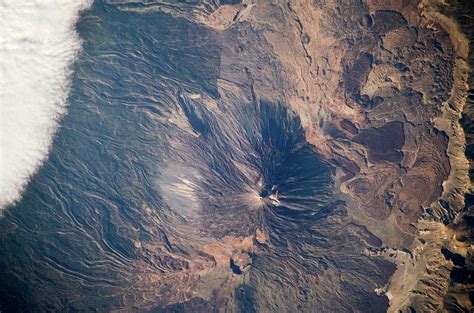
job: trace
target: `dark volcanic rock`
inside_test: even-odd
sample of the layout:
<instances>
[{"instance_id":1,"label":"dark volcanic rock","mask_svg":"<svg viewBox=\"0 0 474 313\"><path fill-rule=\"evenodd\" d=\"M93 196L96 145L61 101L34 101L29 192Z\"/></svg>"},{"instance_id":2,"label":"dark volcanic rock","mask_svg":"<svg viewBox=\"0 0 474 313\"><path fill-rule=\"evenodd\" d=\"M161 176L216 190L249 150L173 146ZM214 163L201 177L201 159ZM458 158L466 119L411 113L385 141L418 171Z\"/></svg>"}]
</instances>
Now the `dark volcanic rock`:
<instances>
[{"instance_id":1,"label":"dark volcanic rock","mask_svg":"<svg viewBox=\"0 0 474 313\"><path fill-rule=\"evenodd\" d=\"M360 131L354 140L367 146L369 159L372 162L376 163L386 161L396 163L400 162L403 157L401 150L405 142L403 124L399 122L386 123L382 128L373 128Z\"/></svg>"}]
</instances>

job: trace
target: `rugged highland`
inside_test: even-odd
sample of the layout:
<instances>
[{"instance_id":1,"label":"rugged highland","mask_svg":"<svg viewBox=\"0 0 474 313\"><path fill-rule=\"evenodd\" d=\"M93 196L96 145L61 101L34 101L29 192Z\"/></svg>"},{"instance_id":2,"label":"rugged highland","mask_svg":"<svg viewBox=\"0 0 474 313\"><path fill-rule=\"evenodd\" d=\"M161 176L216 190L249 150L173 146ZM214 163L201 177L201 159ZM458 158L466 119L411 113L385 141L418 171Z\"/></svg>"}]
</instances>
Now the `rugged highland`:
<instances>
[{"instance_id":1,"label":"rugged highland","mask_svg":"<svg viewBox=\"0 0 474 313\"><path fill-rule=\"evenodd\" d=\"M25 196L24 203L11 210L12 217L2 222L2 246L10 257L0 265L15 267L14 274L0 274L13 282L1 290L23 285L24 277L34 277L41 282L21 294L2 296L7 309L26 297L44 310L69 308L84 310L100 305L107 310L130 308L143 311L182 312L240 311L245 312L330 312L395 312L464 311L472 309L472 201L469 171L472 160L472 85L469 25L461 17L459 4L433 0L409 1L368 0L214 1L131 1L112 0L97 3L79 20L78 29L84 40L84 56L77 64L73 88L71 112L57 138L58 149ZM40 203L50 209L36 214L68 219L68 227L58 226L58 231L77 234L67 244L40 223L33 227L44 246L33 246L23 253L37 265L25 267L10 260L22 257L8 241L31 243L30 233L18 231L31 220L23 216L40 191L53 195ZM70 194L85 198L80 203L56 189L43 189L57 172ZM70 186L71 177L113 172L113 177L92 178L80 186ZM140 124L128 120L131 113L140 117ZM82 162L71 161L74 154L84 155ZM95 138L80 146L81 138ZM105 133L98 125L109 125ZM79 255L78 247L88 255ZM139 163L144 169L133 170ZM123 107L127 114L117 113Z\"/></svg>"}]
</instances>

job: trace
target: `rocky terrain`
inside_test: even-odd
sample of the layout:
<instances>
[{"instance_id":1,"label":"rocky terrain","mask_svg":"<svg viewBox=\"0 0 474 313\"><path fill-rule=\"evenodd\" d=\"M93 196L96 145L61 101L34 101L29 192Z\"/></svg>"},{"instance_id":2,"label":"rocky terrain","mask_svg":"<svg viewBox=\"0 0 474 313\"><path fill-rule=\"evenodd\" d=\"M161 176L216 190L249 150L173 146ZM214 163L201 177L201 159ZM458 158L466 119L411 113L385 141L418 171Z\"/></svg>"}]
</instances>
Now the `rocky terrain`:
<instances>
[{"instance_id":1,"label":"rocky terrain","mask_svg":"<svg viewBox=\"0 0 474 313\"><path fill-rule=\"evenodd\" d=\"M390 299L390 310L433 310L443 307L453 309L446 293L454 268L459 265L450 253L471 259L472 245L458 242L459 228L456 224L464 205L464 195L470 185L467 173L469 165L464 154L464 132L459 122L468 94L469 66L469 42L455 21L440 13L446 9L456 13L456 7L434 1L366 1L274 1L270 3L254 1L227 2L185 5L145 5L133 9L141 11L158 10L203 24L219 32L222 49L218 86L220 95L236 90L256 101L263 99L284 103L300 117L306 139L336 170L337 186L348 200L343 204L354 223L380 239L382 248L368 248L368 254L381 256L398 265L389 283L377 290ZM463 277L465 286L454 307L459 310L467 310L471 306L466 287L472 283L472 278ZM469 225L463 225L461 233L470 233Z\"/></svg>"},{"instance_id":2,"label":"rocky terrain","mask_svg":"<svg viewBox=\"0 0 474 313\"><path fill-rule=\"evenodd\" d=\"M466 311L472 309L472 200L469 170L472 159L472 81L469 36L458 14L460 5L433 0L409 1L370 0L180 1L132 1L112 0L94 4L77 25L84 42L84 56L77 65L71 112L57 138L58 147L22 201L1 224L0 243L8 256L0 264L15 270L0 273L12 283L2 285L0 291L18 289L30 276L39 282L22 293L0 297L7 310L26 297L41 310L104 308L167 312L301 312L399 312ZM50 234L52 229L25 216L34 202L49 209L34 215L68 219L68 226L58 226L57 233L77 235L68 242ZM92 178L77 187L68 182L82 174ZM46 186L54 178L70 195ZM34 229L43 245L35 246L27 229ZM24 266L13 261L22 258L34 260L35 266ZM21 242L31 248L16 252L14 242ZM95 178L98 173L114 173L112 177ZM139 117L139 123L128 120L131 113ZM81 155L81 161L73 161L71 155ZM36 200L47 193L50 200ZM60 259L74 260L66 265Z\"/></svg>"}]
</instances>

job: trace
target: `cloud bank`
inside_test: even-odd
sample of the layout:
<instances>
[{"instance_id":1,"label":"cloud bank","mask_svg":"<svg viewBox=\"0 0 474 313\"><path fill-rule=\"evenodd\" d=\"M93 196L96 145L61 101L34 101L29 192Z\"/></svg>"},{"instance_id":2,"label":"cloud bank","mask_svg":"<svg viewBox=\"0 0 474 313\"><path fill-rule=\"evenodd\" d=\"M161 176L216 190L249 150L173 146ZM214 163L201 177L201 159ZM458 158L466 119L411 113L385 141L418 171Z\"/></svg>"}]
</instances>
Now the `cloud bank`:
<instances>
[{"instance_id":1,"label":"cloud bank","mask_svg":"<svg viewBox=\"0 0 474 313\"><path fill-rule=\"evenodd\" d=\"M0 4L0 214L9 205L20 199L21 194L30 178L37 170L46 158L59 122L65 111L69 87L70 67L80 48L80 40L74 28L79 12L90 5L89 0L2 0Z\"/></svg>"}]
</instances>

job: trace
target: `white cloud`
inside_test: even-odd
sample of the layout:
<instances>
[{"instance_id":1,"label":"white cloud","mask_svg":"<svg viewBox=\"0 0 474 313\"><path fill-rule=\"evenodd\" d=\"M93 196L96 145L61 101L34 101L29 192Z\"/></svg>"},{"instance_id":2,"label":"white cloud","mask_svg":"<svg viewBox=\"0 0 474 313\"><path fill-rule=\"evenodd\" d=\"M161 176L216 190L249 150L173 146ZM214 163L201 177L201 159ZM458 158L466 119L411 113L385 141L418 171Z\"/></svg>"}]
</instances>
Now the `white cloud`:
<instances>
[{"instance_id":1,"label":"white cloud","mask_svg":"<svg viewBox=\"0 0 474 313\"><path fill-rule=\"evenodd\" d=\"M0 5L0 214L6 206L20 199L22 192L30 178L46 158L60 118L65 112L69 83L70 67L80 48L80 40L74 28L79 12L89 5L88 1L80 0L1 0Z\"/></svg>"}]
</instances>

